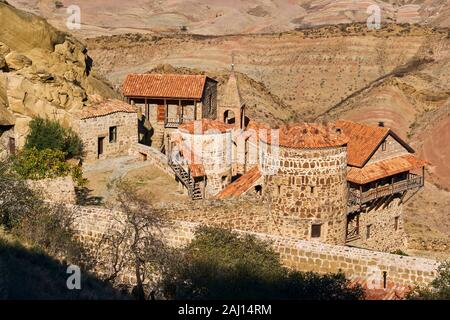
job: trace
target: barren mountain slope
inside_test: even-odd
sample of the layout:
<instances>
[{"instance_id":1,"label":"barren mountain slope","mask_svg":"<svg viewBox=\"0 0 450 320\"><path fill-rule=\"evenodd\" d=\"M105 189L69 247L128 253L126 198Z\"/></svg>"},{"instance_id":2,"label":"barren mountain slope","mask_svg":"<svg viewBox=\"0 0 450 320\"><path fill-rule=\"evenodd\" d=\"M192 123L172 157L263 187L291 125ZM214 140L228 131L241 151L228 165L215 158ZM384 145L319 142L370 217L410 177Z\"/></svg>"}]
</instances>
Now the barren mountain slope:
<instances>
[{"instance_id":1,"label":"barren mountain slope","mask_svg":"<svg viewBox=\"0 0 450 320\"><path fill-rule=\"evenodd\" d=\"M71 112L89 103L88 94L99 94L106 97L118 96L107 83L95 76L92 69L92 61L88 55L85 46L71 36L57 30L44 20L32 14L23 12L0 1L0 125L15 125L15 130L20 138L18 145L22 144L27 131L27 125L33 116L39 115L58 118L64 123L69 123L71 116Z\"/></svg>"},{"instance_id":2,"label":"barren mountain slope","mask_svg":"<svg viewBox=\"0 0 450 320\"><path fill-rule=\"evenodd\" d=\"M170 64L177 67L187 67L210 71L222 71L230 69L232 53L234 54L236 70L263 84L287 105L293 108L302 119L313 119L355 92L364 88L380 78L415 59L422 48L432 41L437 41L446 35L425 28L391 25L379 31L368 31L363 24L337 27L333 26L318 29L268 35L251 35L214 37L181 35L161 36L141 35L137 34L95 38L86 40L97 67L118 87L128 72L145 72L160 64ZM288 115L280 117L286 119Z\"/></svg>"},{"instance_id":3,"label":"barren mountain slope","mask_svg":"<svg viewBox=\"0 0 450 320\"><path fill-rule=\"evenodd\" d=\"M79 0L75 2L67 0L9 0L12 4L31 11L49 19L51 23L65 31L67 16L66 7L75 4L81 7L82 30L71 30L80 37L116 34L130 32L170 32L179 31L181 26L187 27L184 32L213 35L252 33L266 33L288 31L296 28L332 24L360 22L366 22L369 15L366 9L375 4L379 6L383 23L418 23L444 27L450 27L450 3L446 0L406 0L402 1L392 0L364 0L360 1L340 0L178 0L130 0L126 1L112 0Z\"/></svg>"}]
</instances>

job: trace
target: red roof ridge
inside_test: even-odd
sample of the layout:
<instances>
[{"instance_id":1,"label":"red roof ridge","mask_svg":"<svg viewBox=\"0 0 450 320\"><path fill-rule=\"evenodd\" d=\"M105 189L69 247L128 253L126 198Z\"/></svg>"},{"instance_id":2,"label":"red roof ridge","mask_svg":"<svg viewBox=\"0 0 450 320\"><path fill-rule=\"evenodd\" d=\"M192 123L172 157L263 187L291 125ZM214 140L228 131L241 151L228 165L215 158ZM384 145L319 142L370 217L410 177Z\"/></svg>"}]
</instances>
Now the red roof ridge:
<instances>
[{"instance_id":1,"label":"red roof ridge","mask_svg":"<svg viewBox=\"0 0 450 320\"><path fill-rule=\"evenodd\" d=\"M237 197L248 191L253 185L262 175L257 165L256 165L250 169L250 170L240 177L237 180L230 184L221 191L216 196L217 199L224 199L233 197Z\"/></svg>"},{"instance_id":2,"label":"red roof ridge","mask_svg":"<svg viewBox=\"0 0 450 320\"><path fill-rule=\"evenodd\" d=\"M418 169L423 167L429 162L418 158L412 154L407 154L400 156L380 161L367 165L364 168L350 167L347 174L347 180L354 183L361 184L365 184L382 178L391 176L400 173Z\"/></svg>"},{"instance_id":3,"label":"red roof ridge","mask_svg":"<svg viewBox=\"0 0 450 320\"><path fill-rule=\"evenodd\" d=\"M167 98L201 99L207 79L211 79L205 75L175 74L163 74L141 73L131 73L126 76L122 86L122 92L124 96L133 97L144 97Z\"/></svg>"},{"instance_id":4,"label":"red roof ridge","mask_svg":"<svg viewBox=\"0 0 450 320\"><path fill-rule=\"evenodd\" d=\"M191 134L196 134L213 133L218 131L221 133L227 133L225 132L230 131L235 127L232 125L226 124L218 120L208 119L203 119L199 120L195 120L189 121L179 125L178 129L182 132L187 132ZM201 130L197 132L198 128Z\"/></svg>"},{"instance_id":5,"label":"red roof ridge","mask_svg":"<svg viewBox=\"0 0 450 320\"><path fill-rule=\"evenodd\" d=\"M94 97L93 102L91 106L83 107L78 115L81 120L98 117L106 116L111 114L120 112L131 113L137 113L137 108L123 101L116 99L109 99L101 100L97 98L99 97Z\"/></svg>"},{"instance_id":6,"label":"red roof ridge","mask_svg":"<svg viewBox=\"0 0 450 320\"><path fill-rule=\"evenodd\" d=\"M348 137L342 133L332 124L308 123L304 122L302 123L288 124L283 126L278 129L279 136L278 137L278 143L281 147L301 149L303 148L308 149L314 149L334 147L345 146L348 142ZM271 144L274 137L272 136L274 132L271 129L268 133L267 137L262 136L261 139L265 142Z\"/></svg>"},{"instance_id":7,"label":"red roof ridge","mask_svg":"<svg viewBox=\"0 0 450 320\"><path fill-rule=\"evenodd\" d=\"M413 149L394 132L391 128L359 123L348 120L337 120L334 125L341 129L345 135L349 137L347 148L348 161L348 165L361 168L366 164L387 136L390 135L407 149L409 152L414 153Z\"/></svg>"}]
</instances>

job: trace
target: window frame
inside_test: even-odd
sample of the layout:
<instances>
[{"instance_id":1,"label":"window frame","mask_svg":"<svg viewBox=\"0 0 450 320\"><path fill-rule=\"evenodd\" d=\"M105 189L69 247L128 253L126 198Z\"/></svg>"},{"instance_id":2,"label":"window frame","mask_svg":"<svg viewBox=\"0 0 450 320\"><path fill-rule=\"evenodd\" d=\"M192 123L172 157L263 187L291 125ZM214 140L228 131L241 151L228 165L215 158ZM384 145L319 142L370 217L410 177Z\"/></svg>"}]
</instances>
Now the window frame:
<instances>
[{"instance_id":1,"label":"window frame","mask_svg":"<svg viewBox=\"0 0 450 320\"><path fill-rule=\"evenodd\" d=\"M118 134L117 135L118 127L116 126L110 126L109 129L109 143L115 143L117 142L117 138Z\"/></svg>"}]
</instances>

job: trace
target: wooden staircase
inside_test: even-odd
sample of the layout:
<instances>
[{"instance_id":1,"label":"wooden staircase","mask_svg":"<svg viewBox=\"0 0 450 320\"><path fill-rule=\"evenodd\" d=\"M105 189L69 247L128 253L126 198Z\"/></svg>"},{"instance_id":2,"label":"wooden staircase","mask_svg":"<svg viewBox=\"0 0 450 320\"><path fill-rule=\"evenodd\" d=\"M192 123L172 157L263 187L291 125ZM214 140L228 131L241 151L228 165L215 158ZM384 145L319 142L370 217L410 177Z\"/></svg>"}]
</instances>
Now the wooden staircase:
<instances>
[{"instance_id":1,"label":"wooden staircase","mask_svg":"<svg viewBox=\"0 0 450 320\"><path fill-rule=\"evenodd\" d=\"M196 183L189 173L183 168L183 166L178 163L174 162L173 160L169 160L169 164L172 169L177 177L183 184L187 189L188 191L189 196L194 200L199 200L203 199L203 194L201 189L198 183Z\"/></svg>"}]
</instances>

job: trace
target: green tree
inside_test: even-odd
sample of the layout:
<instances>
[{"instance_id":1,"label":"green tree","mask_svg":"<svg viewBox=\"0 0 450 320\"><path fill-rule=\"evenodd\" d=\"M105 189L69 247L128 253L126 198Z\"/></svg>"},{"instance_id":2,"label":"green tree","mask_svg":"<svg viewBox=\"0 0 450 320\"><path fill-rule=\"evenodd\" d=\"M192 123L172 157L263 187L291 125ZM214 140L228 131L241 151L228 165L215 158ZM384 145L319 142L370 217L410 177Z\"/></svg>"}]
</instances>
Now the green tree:
<instances>
[{"instance_id":1,"label":"green tree","mask_svg":"<svg viewBox=\"0 0 450 320\"><path fill-rule=\"evenodd\" d=\"M16 156L13 160L13 168L18 175L24 179L29 179L36 180L50 178L54 178L64 176L71 175L73 179L79 186L83 186L87 181L83 177L81 168L78 166L69 164L66 160L65 152L55 149L45 149L39 150L34 147L27 149L25 149Z\"/></svg>"},{"instance_id":2,"label":"green tree","mask_svg":"<svg viewBox=\"0 0 450 320\"><path fill-rule=\"evenodd\" d=\"M34 148L38 150L50 149L62 151L66 155L67 159L82 155L82 141L72 129L63 127L59 122L37 117L32 120L29 125L30 131L26 138L25 149L30 149Z\"/></svg>"},{"instance_id":3,"label":"green tree","mask_svg":"<svg viewBox=\"0 0 450 320\"><path fill-rule=\"evenodd\" d=\"M448 261L441 264L438 269L438 276L432 281L428 287L418 286L408 294L406 298L410 300L450 300L450 262Z\"/></svg>"},{"instance_id":4,"label":"green tree","mask_svg":"<svg viewBox=\"0 0 450 320\"><path fill-rule=\"evenodd\" d=\"M320 275L313 273L292 272L282 266L276 253L268 247L267 243L261 241L250 235L239 235L231 231L218 228L202 227L197 230L195 239L185 248L180 252L179 261L172 264L172 268L164 274L161 283L161 289L167 298L174 299L293 299L323 300L332 299L360 299L364 296L362 288L358 286L351 287L349 282L342 273L334 274Z\"/></svg>"}]
</instances>

